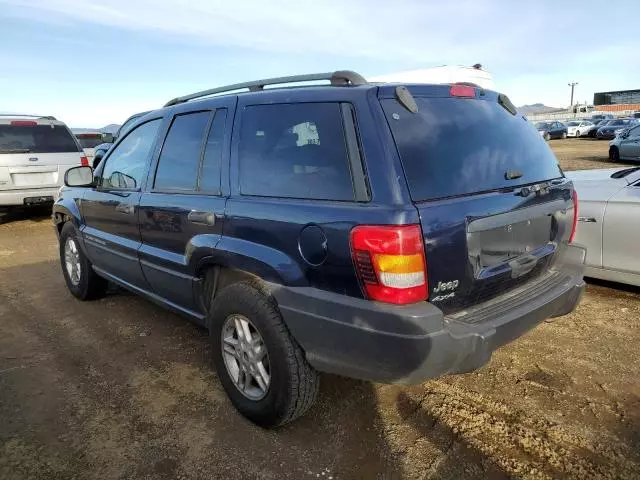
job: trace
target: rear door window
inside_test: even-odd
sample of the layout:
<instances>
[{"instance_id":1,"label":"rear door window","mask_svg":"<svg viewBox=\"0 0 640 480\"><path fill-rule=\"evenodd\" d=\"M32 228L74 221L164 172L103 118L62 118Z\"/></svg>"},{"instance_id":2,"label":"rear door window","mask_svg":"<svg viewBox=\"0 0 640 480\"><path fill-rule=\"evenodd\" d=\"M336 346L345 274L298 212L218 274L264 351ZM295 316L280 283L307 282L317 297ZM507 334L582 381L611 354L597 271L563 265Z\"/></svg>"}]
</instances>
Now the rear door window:
<instances>
[{"instance_id":1,"label":"rear door window","mask_svg":"<svg viewBox=\"0 0 640 480\"><path fill-rule=\"evenodd\" d=\"M210 111L200 112L176 115L172 123L163 146L158 165L154 185L154 190L181 190L192 191L196 189L204 136L211 115Z\"/></svg>"},{"instance_id":2,"label":"rear door window","mask_svg":"<svg viewBox=\"0 0 640 480\"><path fill-rule=\"evenodd\" d=\"M415 97L419 110L415 115L404 108L394 99L381 99L404 169L413 201L422 201L506 188L548 180L562 176L557 160L550 149L533 126L520 115L513 115L500 105L494 92L485 92L484 99L425 97Z\"/></svg>"},{"instance_id":3,"label":"rear door window","mask_svg":"<svg viewBox=\"0 0 640 480\"><path fill-rule=\"evenodd\" d=\"M0 125L0 153L58 153L79 152L80 149L69 130L63 125L5 125Z\"/></svg>"},{"instance_id":4,"label":"rear door window","mask_svg":"<svg viewBox=\"0 0 640 480\"><path fill-rule=\"evenodd\" d=\"M240 166L240 190L243 195L348 201L355 199L339 103L301 103L294 104L259 105L249 106L244 110L240 134L239 162Z\"/></svg>"}]
</instances>

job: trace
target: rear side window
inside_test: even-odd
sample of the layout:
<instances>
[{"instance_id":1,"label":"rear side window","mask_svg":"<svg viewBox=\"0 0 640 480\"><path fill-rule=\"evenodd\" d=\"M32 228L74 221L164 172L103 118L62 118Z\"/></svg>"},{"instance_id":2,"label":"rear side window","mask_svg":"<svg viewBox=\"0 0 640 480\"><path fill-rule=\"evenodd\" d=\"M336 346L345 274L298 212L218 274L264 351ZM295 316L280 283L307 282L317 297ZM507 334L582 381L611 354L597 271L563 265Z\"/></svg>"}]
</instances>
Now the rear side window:
<instances>
[{"instance_id":1,"label":"rear side window","mask_svg":"<svg viewBox=\"0 0 640 480\"><path fill-rule=\"evenodd\" d=\"M155 190L184 190L191 191L196 189L202 146L206 128L209 122L211 112L207 111L179 115L174 118L168 133L161 152L154 185Z\"/></svg>"},{"instance_id":2,"label":"rear side window","mask_svg":"<svg viewBox=\"0 0 640 480\"><path fill-rule=\"evenodd\" d=\"M0 153L55 153L78 152L80 151L79 147L72 135L66 127L61 125L6 125L0 125Z\"/></svg>"},{"instance_id":3,"label":"rear side window","mask_svg":"<svg viewBox=\"0 0 640 480\"><path fill-rule=\"evenodd\" d=\"M536 129L520 115L512 115L498 103L496 93L486 92L486 99L415 97L419 110L416 114L410 113L394 99L381 100L403 165L413 201L421 201L468 194L505 188L548 180L563 176L557 160Z\"/></svg>"},{"instance_id":4,"label":"rear side window","mask_svg":"<svg viewBox=\"0 0 640 480\"><path fill-rule=\"evenodd\" d=\"M302 103L295 104L259 105L247 107L244 111L241 128L239 156L240 168L240 188L243 195L348 201L355 199L345 140L340 105L336 103Z\"/></svg>"}]
</instances>

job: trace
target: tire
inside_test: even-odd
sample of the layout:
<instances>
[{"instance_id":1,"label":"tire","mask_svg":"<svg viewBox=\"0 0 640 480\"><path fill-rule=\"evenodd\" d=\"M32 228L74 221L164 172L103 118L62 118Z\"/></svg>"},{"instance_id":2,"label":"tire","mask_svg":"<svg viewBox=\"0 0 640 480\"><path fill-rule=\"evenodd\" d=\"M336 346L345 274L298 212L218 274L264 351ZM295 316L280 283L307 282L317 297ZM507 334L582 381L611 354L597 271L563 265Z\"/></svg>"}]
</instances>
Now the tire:
<instances>
[{"instance_id":1,"label":"tire","mask_svg":"<svg viewBox=\"0 0 640 480\"><path fill-rule=\"evenodd\" d=\"M561 136L562 139L566 139L567 137L567 132L563 132Z\"/></svg>"},{"instance_id":2,"label":"tire","mask_svg":"<svg viewBox=\"0 0 640 480\"><path fill-rule=\"evenodd\" d=\"M0 225L6 223L9 219L11 211L12 210L7 209L4 209L0 210Z\"/></svg>"},{"instance_id":3,"label":"tire","mask_svg":"<svg viewBox=\"0 0 640 480\"><path fill-rule=\"evenodd\" d=\"M579 138L580 136L580 131L576 131L576 133L575 138Z\"/></svg>"},{"instance_id":4,"label":"tire","mask_svg":"<svg viewBox=\"0 0 640 480\"><path fill-rule=\"evenodd\" d=\"M609 151L609 159L612 163L616 163L620 161L620 157L618 148L614 147L611 147Z\"/></svg>"},{"instance_id":5,"label":"tire","mask_svg":"<svg viewBox=\"0 0 640 480\"><path fill-rule=\"evenodd\" d=\"M107 280L99 276L93 271L91 263L85 255L80 245L76 229L72 223L68 222L63 226L60 236L59 247L61 266L66 283L69 290L75 297L83 301L96 299L101 297L105 294L108 284ZM72 255L77 257L77 265L79 265L79 271L74 269L70 272L65 258L67 244L69 245Z\"/></svg>"},{"instance_id":6,"label":"tire","mask_svg":"<svg viewBox=\"0 0 640 480\"><path fill-rule=\"evenodd\" d=\"M548 132L546 133L545 133L544 137L545 141L550 141L551 137L551 136Z\"/></svg>"},{"instance_id":7,"label":"tire","mask_svg":"<svg viewBox=\"0 0 640 480\"><path fill-rule=\"evenodd\" d=\"M274 299L258 286L248 282L243 282L229 285L216 295L209 315L210 337L213 353L213 362L221 382L234 407L244 416L261 427L268 428L280 426L290 422L304 414L314 403L319 387L319 375L308 363L301 348L289 332L284 322ZM229 327L244 319L249 322L251 333L249 338L255 340L259 336L265 351L264 358L267 362L261 370L269 373L269 382L261 397L249 394L261 393L256 376L250 376L251 385L242 392L235 382L247 384L241 380L248 378L246 374L234 370L233 365L239 366L238 358L244 354L229 353L229 342L243 343L229 335ZM256 371L255 365L244 368L252 368Z\"/></svg>"},{"instance_id":8,"label":"tire","mask_svg":"<svg viewBox=\"0 0 640 480\"><path fill-rule=\"evenodd\" d=\"M94 170L97 168L101 161L103 157L103 155L96 155L93 160L93 164L92 166Z\"/></svg>"}]
</instances>

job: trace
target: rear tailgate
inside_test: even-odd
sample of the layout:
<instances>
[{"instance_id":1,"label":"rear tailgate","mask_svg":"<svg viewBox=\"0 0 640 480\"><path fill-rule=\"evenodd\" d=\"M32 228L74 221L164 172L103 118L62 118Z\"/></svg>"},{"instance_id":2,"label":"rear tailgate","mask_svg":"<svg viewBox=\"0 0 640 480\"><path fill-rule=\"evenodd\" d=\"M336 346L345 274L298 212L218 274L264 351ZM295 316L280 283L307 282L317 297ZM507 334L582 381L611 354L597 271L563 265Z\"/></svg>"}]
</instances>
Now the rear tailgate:
<instances>
[{"instance_id":1,"label":"rear tailgate","mask_svg":"<svg viewBox=\"0 0 640 480\"><path fill-rule=\"evenodd\" d=\"M466 96L452 96L450 86L409 87L418 107L418 113L412 113L396 99L381 94L381 101L401 158L412 198L420 214L425 243L430 300L448 314L472 306L536 279L543 281L550 272L558 253L569 239L574 217L572 183L564 177L555 157L533 126L520 115L514 114L508 101L493 92L467 87L460 89Z\"/></svg>"},{"instance_id":2,"label":"rear tailgate","mask_svg":"<svg viewBox=\"0 0 640 480\"><path fill-rule=\"evenodd\" d=\"M62 184L64 174L67 169L81 164L81 159L84 154L66 126L59 122L53 123L49 121L42 123L35 121L20 121L15 124L8 122L0 123L0 190L18 190L56 187Z\"/></svg>"}]
</instances>

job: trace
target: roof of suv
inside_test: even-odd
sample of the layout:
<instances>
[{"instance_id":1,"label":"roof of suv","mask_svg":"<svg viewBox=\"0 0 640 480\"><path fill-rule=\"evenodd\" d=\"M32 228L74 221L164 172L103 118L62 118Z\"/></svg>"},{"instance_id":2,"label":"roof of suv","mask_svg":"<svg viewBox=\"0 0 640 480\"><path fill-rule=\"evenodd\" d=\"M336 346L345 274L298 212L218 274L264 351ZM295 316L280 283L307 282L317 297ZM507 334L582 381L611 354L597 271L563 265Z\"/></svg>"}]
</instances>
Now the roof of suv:
<instances>
[{"instance_id":1,"label":"roof of suv","mask_svg":"<svg viewBox=\"0 0 640 480\"><path fill-rule=\"evenodd\" d=\"M0 114L0 124L7 125L13 124L15 122L28 122L33 125L34 123L37 125L65 125L65 123L56 119L55 117L51 116L32 115L16 114ZM15 123L17 125L19 125L19 123Z\"/></svg>"}]
</instances>

